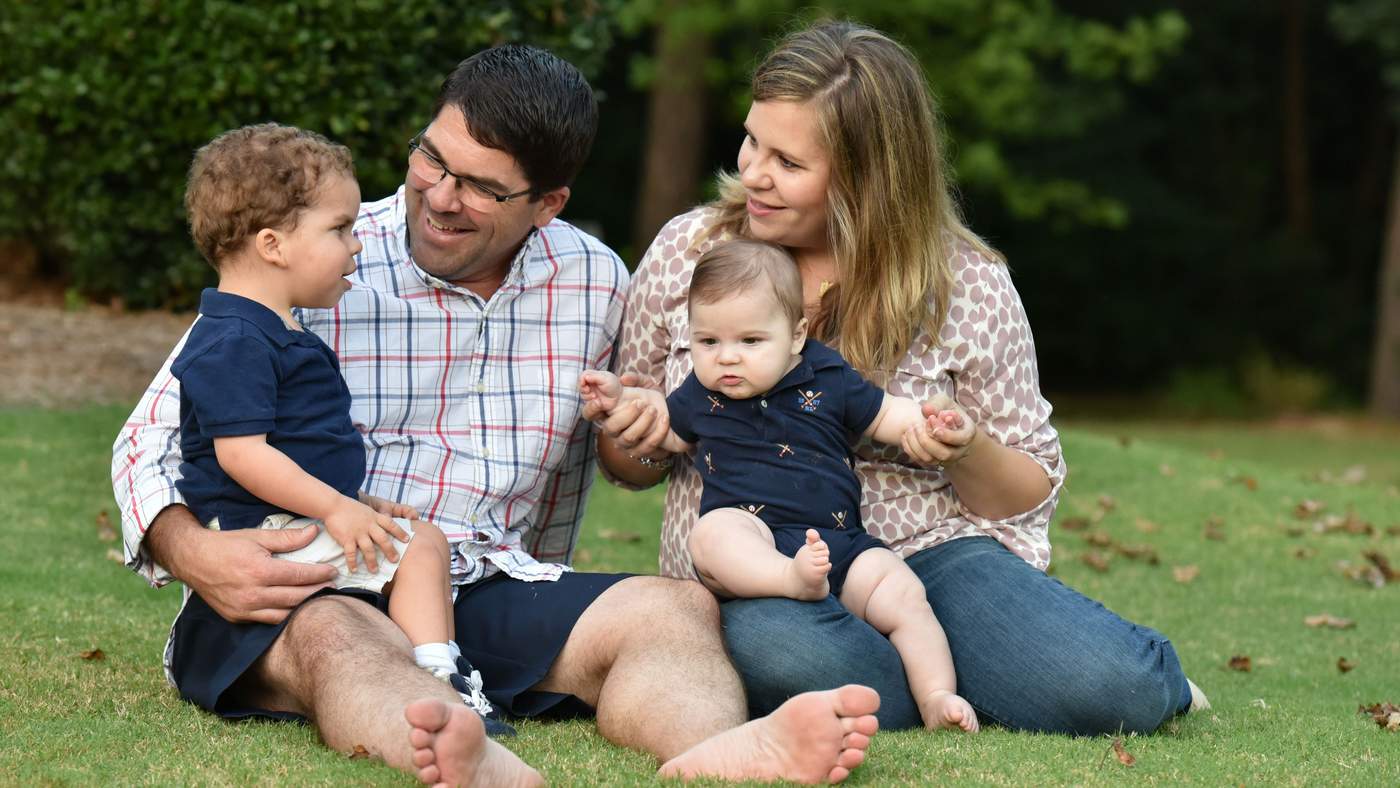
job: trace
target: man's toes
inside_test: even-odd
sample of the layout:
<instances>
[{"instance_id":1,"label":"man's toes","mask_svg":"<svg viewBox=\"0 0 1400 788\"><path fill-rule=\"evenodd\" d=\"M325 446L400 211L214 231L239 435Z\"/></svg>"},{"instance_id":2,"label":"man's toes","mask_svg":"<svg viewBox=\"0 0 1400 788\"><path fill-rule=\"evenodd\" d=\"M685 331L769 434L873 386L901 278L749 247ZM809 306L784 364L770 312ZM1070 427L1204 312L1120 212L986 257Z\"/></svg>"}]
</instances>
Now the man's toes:
<instances>
[{"instance_id":1,"label":"man's toes","mask_svg":"<svg viewBox=\"0 0 1400 788\"><path fill-rule=\"evenodd\" d=\"M835 690L835 709L837 713L845 717L859 717L865 715L872 715L879 709L880 701L878 693L869 687L861 685L847 684Z\"/></svg>"},{"instance_id":2,"label":"man's toes","mask_svg":"<svg viewBox=\"0 0 1400 788\"><path fill-rule=\"evenodd\" d=\"M870 736L856 732L847 733L843 739L843 748L856 749L863 750L869 746Z\"/></svg>"},{"instance_id":3,"label":"man's toes","mask_svg":"<svg viewBox=\"0 0 1400 788\"><path fill-rule=\"evenodd\" d=\"M864 762L866 755L865 749L845 749L839 755L837 761L837 766L850 770L853 770Z\"/></svg>"},{"instance_id":4,"label":"man's toes","mask_svg":"<svg viewBox=\"0 0 1400 788\"><path fill-rule=\"evenodd\" d=\"M404 716L407 722L415 728L420 728L430 732L436 732L445 726L450 718L450 710L444 702L434 699L425 699L411 703L405 707Z\"/></svg>"}]
</instances>

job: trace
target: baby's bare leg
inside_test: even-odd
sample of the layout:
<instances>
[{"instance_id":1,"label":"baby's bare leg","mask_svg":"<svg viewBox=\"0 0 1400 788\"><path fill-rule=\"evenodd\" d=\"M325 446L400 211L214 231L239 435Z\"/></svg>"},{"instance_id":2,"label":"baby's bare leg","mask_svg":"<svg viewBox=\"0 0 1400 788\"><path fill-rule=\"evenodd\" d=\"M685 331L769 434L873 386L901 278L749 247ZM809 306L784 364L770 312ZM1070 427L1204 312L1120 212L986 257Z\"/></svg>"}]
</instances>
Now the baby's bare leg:
<instances>
[{"instance_id":1,"label":"baby's bare leg","mask_svg":"<svg viewBox=\"0 0 1400 788\"><path fill-rule=\"evenodd\" d=\"M776 551L770 529L757 517L740 509L726 508L711 511L699 519L689 537L689 549L700 581L718 596L743 598L782 597L803 600L822 599L829 593L827 575L830 571L829 548L812 530L808 531L806 544L793 559Z\"/></svg>"},{"instance_id":2,"label":"baby's bare leg","mask_svg":"<svg viewBox=\"0 0 1400 788\"><path fill-rule=\"evenodd\" d=\"M391 585L386 587L385 592L389 598L389 616L404 632L414 646L430 643L444 643L452 639L454 626L449 575L449 546L441 531L429 523L414 521L414 537L403 554Z\"/></svg>"},{"instance_id":3,"label":"baby's bare leg","mask_svg":"<svg viewBox=\"0 0 1400 788\"><path fill-rule=\"evenodd\" d=\"M956 694L956 676L947 639L928 602L923 584L899 557L887 549L870 549L859 555L849 570L840 600L845 607L889 638L901 657L911 689L926 727L931 729L957 727L972 733L979 728L975 713L968 702Z\"/></svg>"}]
</instances>

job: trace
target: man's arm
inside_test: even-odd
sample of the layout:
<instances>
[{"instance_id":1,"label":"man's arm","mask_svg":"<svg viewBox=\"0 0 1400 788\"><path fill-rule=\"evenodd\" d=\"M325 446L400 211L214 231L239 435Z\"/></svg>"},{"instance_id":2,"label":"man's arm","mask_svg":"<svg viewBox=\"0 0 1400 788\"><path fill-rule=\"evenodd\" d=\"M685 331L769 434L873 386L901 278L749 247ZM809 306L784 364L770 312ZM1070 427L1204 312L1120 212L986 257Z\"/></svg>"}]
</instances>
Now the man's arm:
<instances>
[{"instance_id":1,"label":"man's arm","mask_svg":"<svg viewBox=\"0 0 1400 788\"><path fill-rule=\"evenodd\" d=\"M220 615L233 622L280 623L294 607L315 591L328 586L337 573L335 567L324 564L309 564L276 559L271 554L291 551L307 546L318 534L315 526L294 530L243 529L226 532L209 530L203 527L183 505L174 505L161 512L147 531L144 542L145 548L156 562L185 583Z\"/></svg>"}]
</instances>

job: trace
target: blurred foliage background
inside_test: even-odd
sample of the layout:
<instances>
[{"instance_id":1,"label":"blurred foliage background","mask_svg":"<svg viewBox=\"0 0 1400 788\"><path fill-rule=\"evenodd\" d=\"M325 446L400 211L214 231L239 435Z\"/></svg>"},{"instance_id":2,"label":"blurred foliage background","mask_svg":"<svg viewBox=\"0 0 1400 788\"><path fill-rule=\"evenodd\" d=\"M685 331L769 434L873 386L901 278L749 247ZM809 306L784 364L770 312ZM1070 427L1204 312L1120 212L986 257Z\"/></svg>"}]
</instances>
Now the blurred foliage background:
<instances>
[{"instance_id":1,"label":"blurred foliage background","mask_svg":"<svg viewBox=\"0 0 1400 788\"><path fill-rule=\"evenodd\" d=\"M707 197L716 169L733 166L747 104L747 77L756 60L783 31L818 15L848 16L889 32L918 53L939 99L970 225L1006 253L1035 329L1044 389L1090 403L1146 393L1171 412L1187 415L1263 415L1369 403L1376 412L1400 418L1400 171L1395 149L1400 105L1400 4L1389 0L1280 0L1274 3L1186 0L862 0L832 4L775 0L533 0L404 4L384 0L31 2L8 5L0 22L0 236L76 298L117 299L131 307L190 308L212 276L187 240L180 200L192 150L225 128L272 119L316 129L352 147L366 198L387 194L401 183L406 140L424 125L439 80L462 57L493 43L522 41L550 48L582 68L598 90L604 120L592 157L565 215L598 233L632 265L664 219Z\"/></svg>"}]
</instances>

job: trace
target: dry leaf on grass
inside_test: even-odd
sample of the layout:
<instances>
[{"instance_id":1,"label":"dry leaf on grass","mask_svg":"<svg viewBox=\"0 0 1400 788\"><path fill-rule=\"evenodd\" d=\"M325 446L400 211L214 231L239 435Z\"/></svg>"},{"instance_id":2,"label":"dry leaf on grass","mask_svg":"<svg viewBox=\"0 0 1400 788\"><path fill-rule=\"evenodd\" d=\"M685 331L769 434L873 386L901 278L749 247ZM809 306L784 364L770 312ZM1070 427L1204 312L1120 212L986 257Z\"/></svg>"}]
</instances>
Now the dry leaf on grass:
<instances>
[{"instance_id":1,"label":"dry leaf on grass","mask_svg":"<svg viewBox=\"0 0 1400 788\"><path fill-rule=\"evenodd\" d=\"M117 540L117 535L112 525L110 518L105 510L101 510L97 515L95 519L98 539L103 542L111 542Z\"/></svg>"},{"instance_id":2,"label":"dry leaf on grass","mask_svg":"<svg viewBox=\"0 0 1400 788\"><path fill-rule=\"evenodd\" d=\"M1250 672L1252 668L1252 659L1246 655L1234 655L1228 661L1227 666L1229 669L1241 672Z\"/></svg>"},{"instance_id":3,"label":"dry leaf on grass","mask_svg":"<svg viewBox=\"0 0 1400 788\"><path fill-rule=\"evenodd\" d=\"M1131 446L1133 440L1130 436L1124 435L1118 435L1118 441L1119 445L1123 448L1127 448Z\"/></svg>"},{"instance_id":4,"label":"dry leaf on grass","mask_svg":"<svg viewBox=\"0 0 1400 788\"><path fill-rule=\"evenodd\" d=\"M1135 526L1140 532L1148 534L1157 532L1159 530L1159 526L1154 522L1143 518L1137 518L1135 522Z\"/></svg>"},{"instance_id":5,"label":"dry leaf on grass","mask_svg":"<svg viewBox=\"0 0 1400 788\"><path fill-rule=\"evenodd\" d=\"M1165 477L1172 477L1176 475L1176 472L1173 466L1164 463L1159 466L1159 473Z\"/></svg>"},{"instance_id":6,"label":"dry leaf on grass","mask_svg":"<svg viewBox=\"0 0 1400 788\"><path fill-rule=\"evenodd\" d=\"M1400 707L1390 702L1374 703L1370 706L1362 705L1358 707L1358 713L1370 715L1377 725L1391 732L1400 731Z\"/></svg>"},{"instance_id":7,"label":"dry leaf on grass","mask_svg":"<svg viewBox=\"0 0 1400 788\"><path fill-rule=\"evenodd\" d=\"M1326 504L1316 500L1308 499L1304 499L1297 504L1294 509L1294 517L1301 520L1307 519L1317 514L1326 508Z\"/></svg>"},{"instance_id":8,"label":"dry leaf on grass","mask_svg":"<svg viewBox=\"0 0 1400 788\"><path fill-rule=\"evenodd\" d=\"M365 746L361 744L355 744L353 750L348 755L349 759L354 760L371 758L371 755Z\"/></svg>"},{"instance_id":9,"label":"dry leaf on grass","mask_svg":"<svg viewBox=\"0 0 1400 788\"><path fill-rule=\"evenodd\" d=\"M89 661L100 661L105 660L106 656L104 651L99 648L95 648L83 651L78 655L81 659Z\"/></svg>"},{"instance_id":10,"label":"dry leaf on grass","mask_svg":"<svg viewBox=\"0 0 1400 788\"><path fill-rule=\"evenodd\" d=\"M1160 564L1160 559L1155 548L1145 544L1114 544L1113 548L1116 553L1131 560L1140 560L1154 566Z\"/></svg>"},{"instance_id":11,"label":"dry leaf on grass","mask_svg":"<svg viewBox=\"0 0 1400 788\"><path fill-rule=\"evenodd\" d=\"M1109 561L1103 554L1095 550L1091 550L1084 553L1080 556L1080 560L1089 567L1101 573L1107 572L1109 568Z\"/></svg>"},{"instance_id":12,"label":"dry leaf on grass","mask_svg":"<svg viewBox=\"0 0 1400 788\"><path fill-rule=\"evenodd\" d=\"M602 529L598 531L598 536L603 539L611 541L617 541L631 543L639 542L642 538L640 534L634 532L622 531L611 529Z\"/></svg>"},{"instance_id":13,"label":"dry leaf on grass","mask_svg":"<svg viewBox=\"0 0 1400 788\"><path fill-rule=\"evenodd\" d=\"M1375 527L1370 523L1362 519L1349 507L1346 516L1330 515L1315 523L1312 530L1321 533L1331 533L1344 532L1349 534L1369 536L1375 534Z\"/></svg>"},{"instance_id":14,"label":"dry leaf on grass","mask_svg":"<svg viewBox=\"0 0 1400 788\"><path fill-rule=\"evenodd\" d=\"M1234 480L1242 485L1252 492L1258 490L1258 480L1254 477L1245 475L1235 476Z\"/></svg>"},{"instance_id":15,"label":"dry leaf on grass","mask_svg":"<svg viewBox=\"0 0 1400 788\"><path fill-rule=\"evenodd\" d=\"M1080 531L1088 528L1090 524L1088 518L1082 517L1070 517L1062 519L1059 523L1060 527L1066 530L1073 531Z\"/></svg>"},{"instance_id":16,"label":"dry leaf on grass","mask_svg":"<svg viewBox=\"0 0 1400 788\"><path fill-rule=\"evenodd\" d=\"M1116 502L1114 498L1107 494L1100 494L1098 498L1098 506L1105 512L1113 511L1116 507Z\"/></svg>"},{"instance_id":17,"label":"dry leaf on grass","mask_svg":"<svg viewBox=\"0 0 1400 788\"><path fill-rule=\"evenodd\" d=\"M1203 529L1203 537L1215 541L1224 541L1225 537L1223 529L1224 525L1224 519L1217 515L1212 515L1207 520Z\"/></svg>"},{"instance_id":18,"label":"dry leaf on grass","mask_svg":"<svg viewBox=\"0 0 1400 788\"><path fill-rule=\"evenodd\" d=\"M1108 533L1101 531L1088 532L1083 537L1085 542L1096 547L1110 547L1113 543L1113 539Z\"/></svg>"},{"instance_id":19,"label":"dry leaf on grass","mask_svg":"<svg viewBox=\"0 0 1400 788\"><path fill-rule=\"evenodd\" d=\"M1128 752L1121 738L1115 737L1112 743L1112 749L1118 761L1125 766L1130 767L1135 765L1136 759L1132 754Z\"/></svg>"},{"instance_id":20,"label":"dry leaf on grass","mask_svg":"<svg viewBox=\"0 0 1400 788\"><path fill-rule=\"evenodd\" d=\"M1346 673L1356 668L1356 663L1350 661L1343 657L1339 657L1336 664L1338 670L1342 673Z\"/></svg>"},{"instance_id":21,"label":"dry leaf on grass","mask_svg":"<svg viewBox=\"0 0 1400 788\"><path fill-rule=\"evenodd\" d=\"M1317 549L1309 546L1300 546L1295 548L1290 552L1294 558L1305 560L1314 557L1317 553Z\"/></svg>"},{"instance_id":22,"label":"dry leaf on grass","mask_svg":"<svg viewBox=\"0 0 1400 788\"><path fill-rule=\"evenodd\" d=\"M1400 578L1400 574L1393 569L1387 557L1377 551L1369 550L1363 552L1363 556L1374 565L1386 582L1393 582Z\"/></svg>"},{"instance_id":23,"label":"dry leaf on grass","mask_svg":"<svg viewBox=\"0 0 1400 788\"><path fill-rule=\"evenodd\" d=\"M1173 576L1176 582L1184 584L1193 582L1198 576L1200 571L1198 565L1191 565L1177 566L1173 567Z\"/></svg>"},{"instance_id":24,"label":"dry leaf on grass","mask_svg":"<svg viewBox=\"0 0 1400 788\"><path fill-rule=\"evenodd\" d=\"M125 559L121 551L120 551L115 548L108 548L104 556L109 560L110 560L119 564L125 564Z\"/></svg>"},{"instance_id":25,"label":"dry leaf on grass","mask_svg":"<svg viewBox=\"0 0 1400 788\"><path fill-rule=\"evenodd\" d=\"M1324 627L1336 629L1349 629L1354 627L1355 623L1353 620L1339 617L1324 613L1305 617L1304 621L1305 625L1311 628L1317 628Z\"/></svg>"},{"instance_id":26,"label":"dry leaf on grass","mask_svg":"<svg viewBox=\"0 0 1400 788\"><path fill-rule=\"evenodd\" d=\"M1392 525L1385 528L1385 533L1390 536L1400 536L1400 525Z\"/></svg>"}]
</instances>

